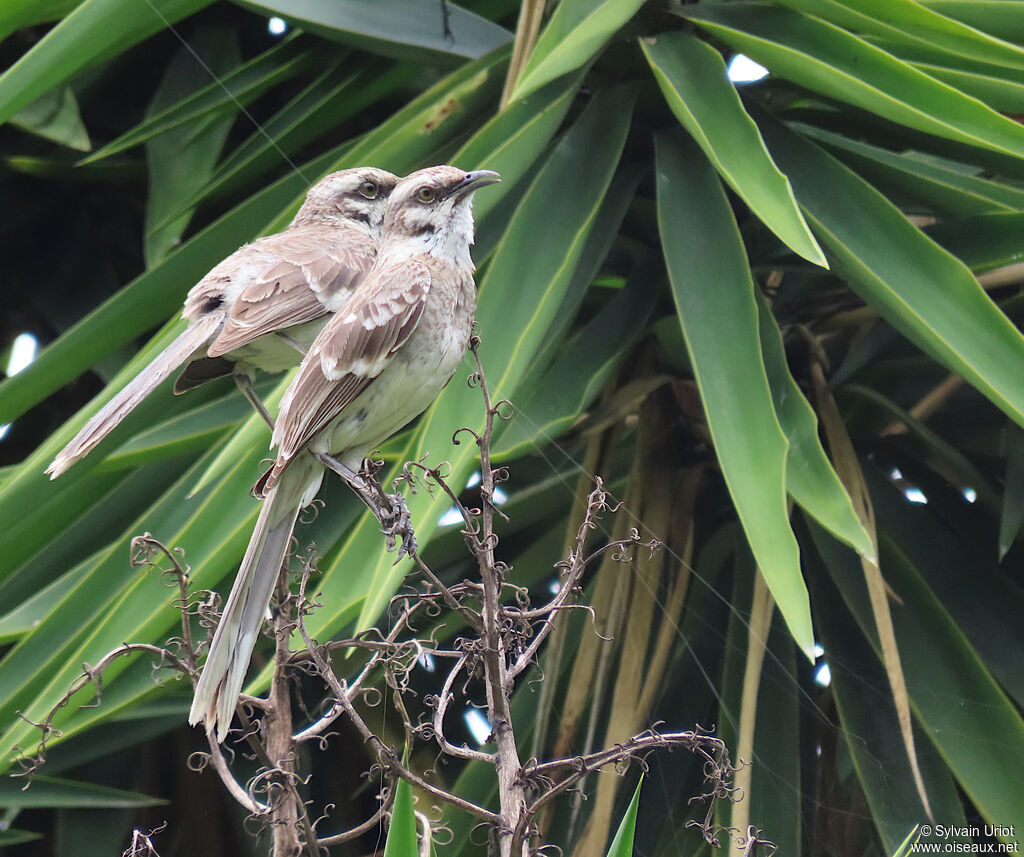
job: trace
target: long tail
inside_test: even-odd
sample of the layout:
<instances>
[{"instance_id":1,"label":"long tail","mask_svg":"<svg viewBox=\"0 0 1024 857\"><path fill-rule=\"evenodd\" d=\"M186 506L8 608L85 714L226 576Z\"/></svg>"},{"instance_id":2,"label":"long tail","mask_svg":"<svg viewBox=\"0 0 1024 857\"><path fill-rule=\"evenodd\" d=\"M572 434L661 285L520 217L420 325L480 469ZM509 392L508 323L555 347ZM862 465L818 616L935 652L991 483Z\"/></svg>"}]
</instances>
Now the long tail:
<instances>
[{"instance_id":1,"label":"long tail","mask_svg":"<svg viewBox=\"0 0 1024 857\"><path fill-rule=\"evenodd\" d=\"M286 554L299 511L315 495L322 474L318 471L310 483L310 468L300 466L287 472L265 499L252 536L218 626L196 690L188 721L193 726L203 719L209 732L216 731L217 742L223 741L228 731L256 641Z\"/></svg>"},{"instance_id":2,"label":"long tail","mask_svg":"<svg viewBox=\"0 0 1024 857\"><path fill-rule=\"evenodd\" d=\"M144 399L163 381L191 356L210 341L222 323L222 319L216 315L210 315L195 321L104 406L58 454L45 471L54 479L91 451Z\"/></svg>"}]
</instances>

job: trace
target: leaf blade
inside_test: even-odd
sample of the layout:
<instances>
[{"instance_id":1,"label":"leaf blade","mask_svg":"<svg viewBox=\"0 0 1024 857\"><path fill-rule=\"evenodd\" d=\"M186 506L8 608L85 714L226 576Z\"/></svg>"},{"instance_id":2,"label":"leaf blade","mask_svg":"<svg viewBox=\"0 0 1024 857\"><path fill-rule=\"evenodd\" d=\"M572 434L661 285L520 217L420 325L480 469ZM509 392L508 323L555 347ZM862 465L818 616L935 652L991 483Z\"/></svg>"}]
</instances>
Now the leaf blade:
<instances>
[{"instance_id":1,"label":"leaf blade","mask_svg":"<svg viewBox=\"0 0 1024 857\"><path fill-rule=\"evenodd\" d=\"M719 463L744 530L780 610L800 647L810 658L814 649L808 596L800 574L798 547L789 525L785 486L785 466L788 444L777 419L758 342L757 315L752 282L740 236L726 198L710 165L687 142L661 135L655 140L658 171L658 221L672 290ZM735 335L726 343L705 320L728 318ZM719 284L714 290L705 287L711 282Z\"/></svg>"},{"instance_id":2,"label":"leaf blade","mask_svg":"<svg viewBox=\"0 0 1024 857\"><path fill-rule=\"evenodd\" d=\"M735 87L730 84L721 55L706 43L686 33L670 33L657 38L641 40L641 45L669 107L702 149L719 174L748 205L757 217L796 253L815 264L827 268L825 257L801 214L789 182L773 161L755 124L744 109Z\"/></svg>"}]
</instances>

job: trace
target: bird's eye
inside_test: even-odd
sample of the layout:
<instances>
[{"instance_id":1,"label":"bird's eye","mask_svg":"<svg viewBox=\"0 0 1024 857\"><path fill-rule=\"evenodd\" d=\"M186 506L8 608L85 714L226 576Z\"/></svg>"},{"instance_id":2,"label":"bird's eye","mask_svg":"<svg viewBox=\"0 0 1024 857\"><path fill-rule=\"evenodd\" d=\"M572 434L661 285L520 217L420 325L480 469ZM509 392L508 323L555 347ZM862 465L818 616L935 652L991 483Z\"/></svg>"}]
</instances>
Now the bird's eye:
<instances>
[{"instance_id":1,"label":"bird's eye","mask_svg":"<svg viewBox=\"0 0 1024 857\"><path fill-rule=\"evenodd\" d=\"M417 197L421 202L430 203L434 201L436 197L435 191L431 187L425 186L419 189L417 193Z\"/></svg>"},{"instance_id":2,"label":"bird's eye","mask_svg":"<svg viewBox=\"0 0 1024 857\"><path fill-rule=\"evenodd\" d=\"M377 197L379 190L378 185L374 182L370 180L366 180L359 187L359 193L367 199L373 200Z\"/></svg>"}]
</instances>

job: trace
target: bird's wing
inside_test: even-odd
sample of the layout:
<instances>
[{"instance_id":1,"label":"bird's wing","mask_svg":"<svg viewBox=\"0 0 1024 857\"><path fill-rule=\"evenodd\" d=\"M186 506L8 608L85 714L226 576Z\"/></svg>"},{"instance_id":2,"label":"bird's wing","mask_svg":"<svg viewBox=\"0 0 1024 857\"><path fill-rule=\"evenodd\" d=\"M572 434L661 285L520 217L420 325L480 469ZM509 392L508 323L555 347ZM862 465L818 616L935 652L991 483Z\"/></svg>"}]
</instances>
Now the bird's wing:
<instances>
[{"instance_id":1,"label":"bird's wing","mask_svg":"<svg viewBox=\"0 0 1024 857\"><path fill-rule=\"evenodd\" d=\"M414 260L379 268L333 317L315 341L282 403L274 439L279 448L279 461L290 459L335 418L380 375L390 358L406 342L418 323L431 285L430 271L426 265Z\"/></svg>"},{"instance_id":2,"label":"bird's wing","mask_svg":"<svg viewBox=\"0 0 1024 857\"><path fill-rule=\"evenodd\" d=\"M255 278L240 291L231 306L222 330L207 352L211 358L223 355L249 344L261 336L314 320L327 314L329 306L355 289L372 265L374 248L370 238L353 230L331 229L327 235L322 227L314 233L307 229L290 230L257 242L259 251L275 259Z\"/></svg>"}]
</instances>

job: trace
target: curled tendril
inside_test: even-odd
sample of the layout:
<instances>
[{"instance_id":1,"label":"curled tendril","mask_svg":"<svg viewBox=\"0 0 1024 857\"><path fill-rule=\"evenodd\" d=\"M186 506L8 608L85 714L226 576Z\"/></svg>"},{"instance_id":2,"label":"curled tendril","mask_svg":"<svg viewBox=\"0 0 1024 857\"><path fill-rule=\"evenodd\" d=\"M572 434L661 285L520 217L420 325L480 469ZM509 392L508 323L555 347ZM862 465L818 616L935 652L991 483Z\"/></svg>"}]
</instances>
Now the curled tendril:
<instances>
[{"instance_id":1,"label":"curled tendril","mask_svg":"<svg viewBox=\"0 0 1024 857\"><path fill-rule=\"evenodd\" d=\"M510 401L503 399L495 403L491 409L491 414L506 422L512 419L514 415L514 407Z\"/></svg>"},{"instance_id":2,"label":"curled tendril","mask_svg":"<svg viewBox=\"0 0 1024 857\"><path fill-rule=\"evenodd\" d=\"M301 523L306 524L312 524L318 517L320 512L325 506L324 500L316 497L312 502L301 511L300 516Z\"/></svg>"},{"instance_id":3,"label":"curled tendril","mask_svg":"<svg viewBox=\"0 0 1024 857\"><path fill-rule=\"evenodd\" d=\"M433 842L438 845L444 847L450 845L454 840L454 831L449 827L442 825L432 825L431 830L431 837Z\"/></svg>"},{"instance_id":4,"label":"curled tendril","mask_svg":"<svg viewBox=\"0 0 1024 857\"><path fill-rule=\"evenodd\" d=\"M474 371L467 376L467 386L471 389L475 389L479 387L481 383L481 373L478 371Z\"/></svg>"},{"instance_id":5,"label":"curled tendril","mask_svg":"<svg viewBox=\"0 0 1024 857\"><path fill-rule=\"evenodd\" d=\"M189 755L186 761L186 765L189 770L196 773L201 773L208 767L211 762L211 753L200 751L196 751Z\"/></svg>"},{"instance_id":6,"label":"curled tendril","mask_svg":"<svg viewBox=\"0 0 1024 857\"><path fill-rule=\"evenodd\" d=\"M473 437L474 441L478 446L481 442L481 436L469 427L461 427L454 432L452 436L452 441L453 445L459 446L462 442L459 437L464 432L469 434Z\"/></svg>"},{"instance_id":7,"label":"curled tendril","mask_svg":"<svg viewBox=\"0 0 1024 857\"><path fill-rule=\"evenodd\" d=\"M367 707L372 708L378 707L383 700L383 694L379 688L373 687L368 687L362 690L361 696L364 703Z\"/></svg>"}]
</instances>

